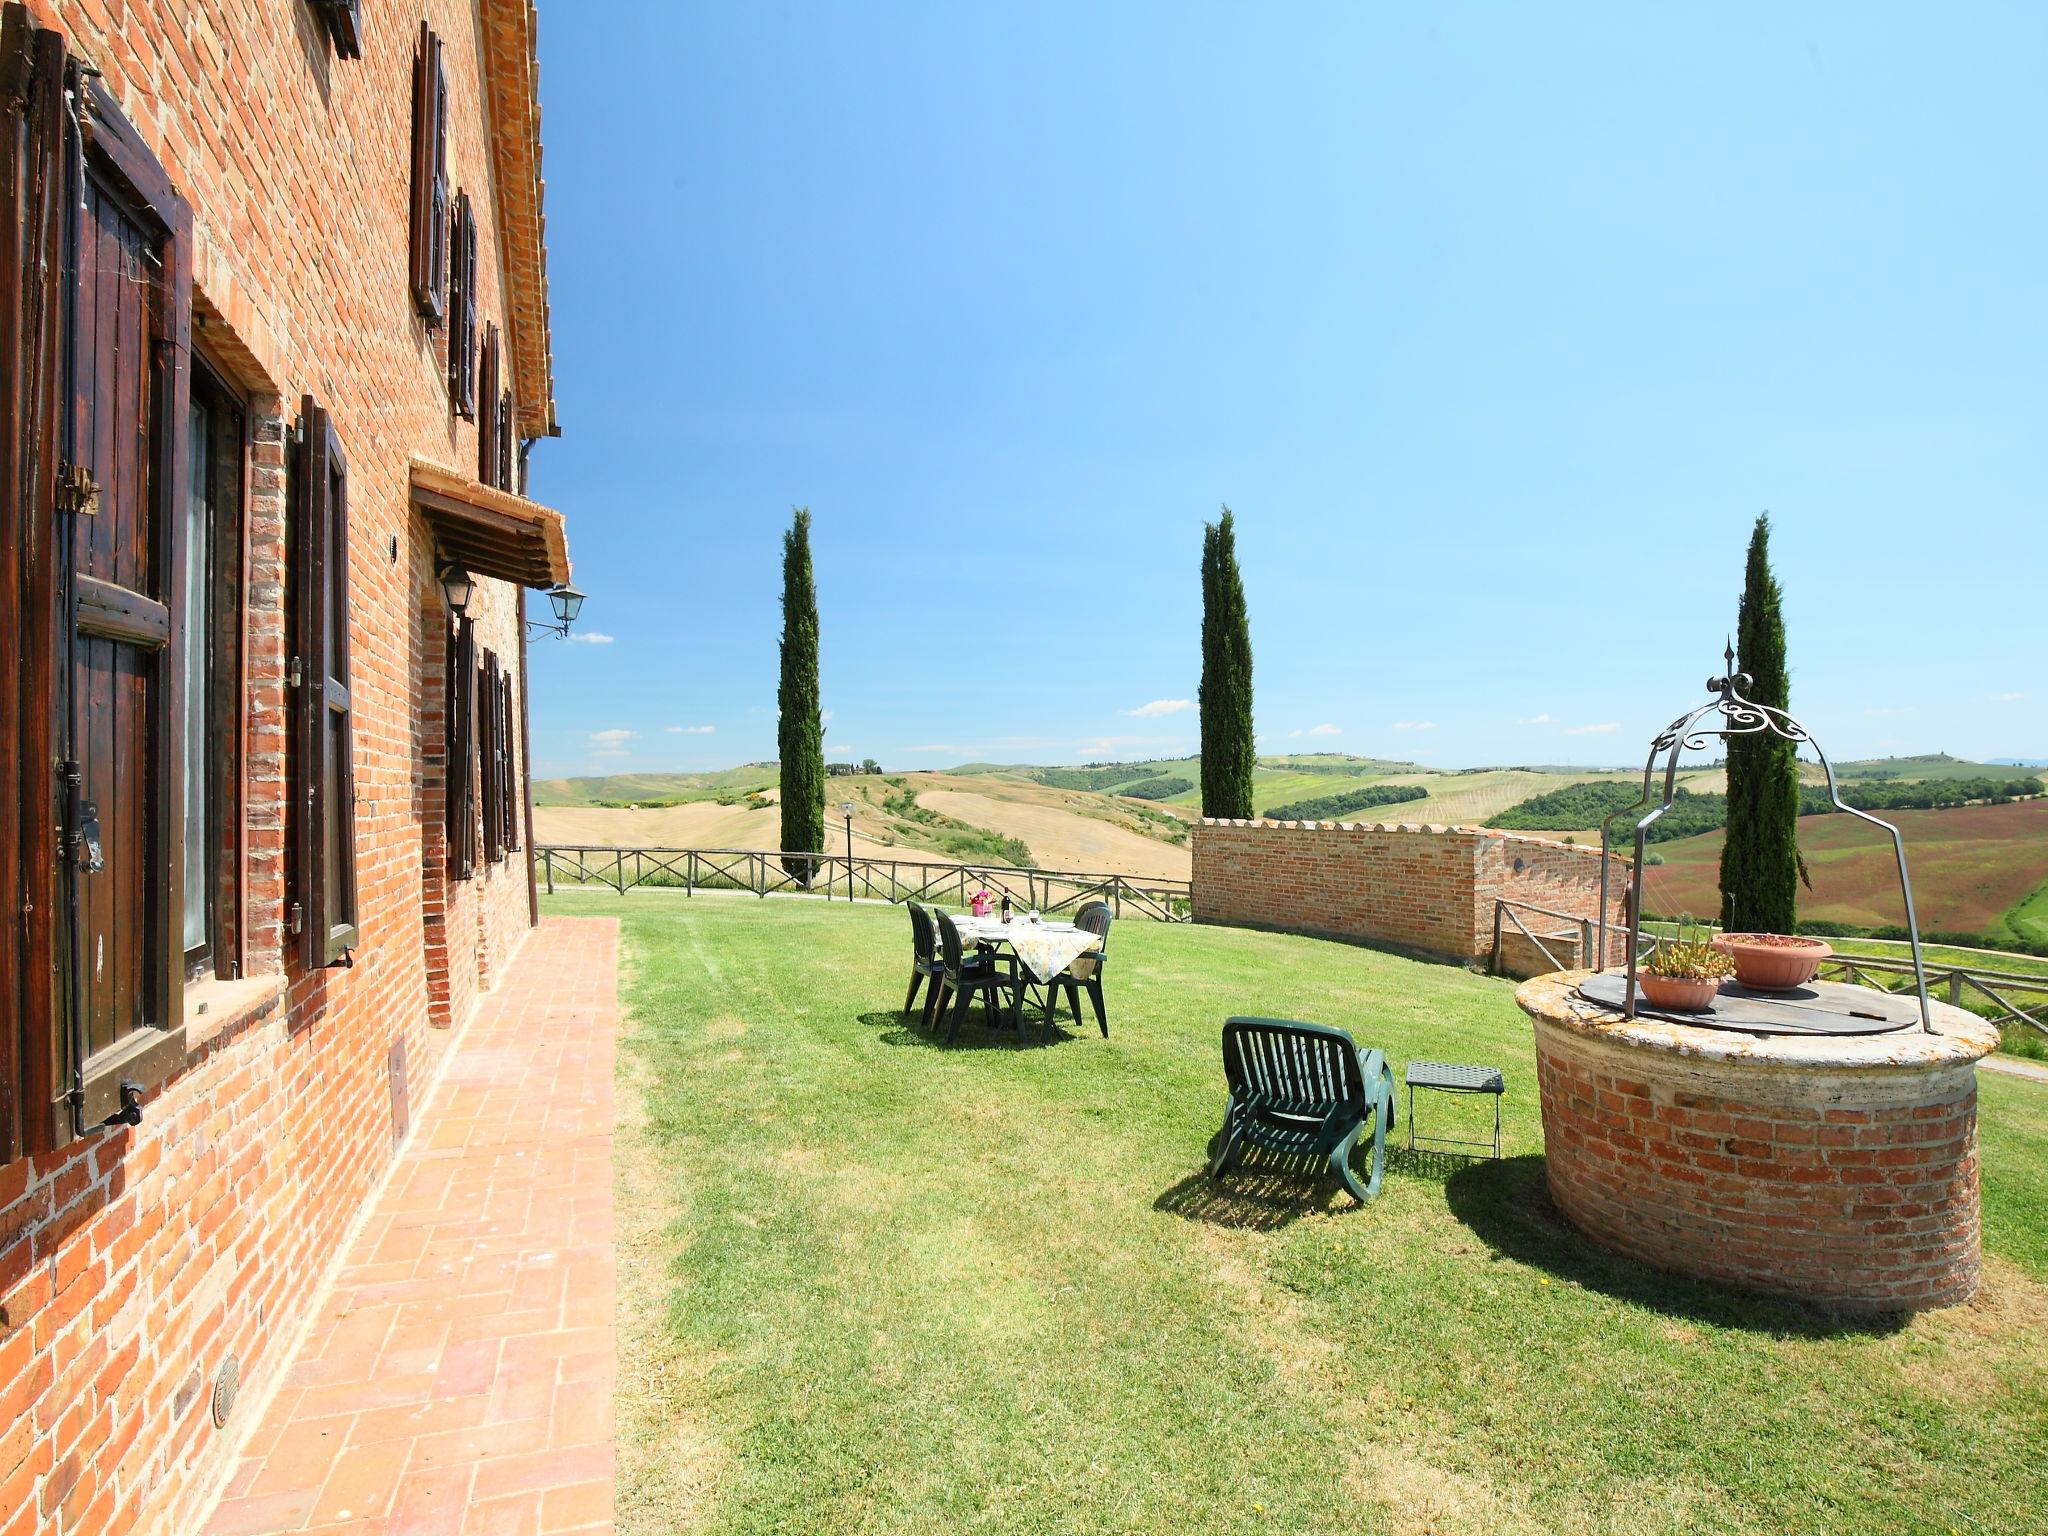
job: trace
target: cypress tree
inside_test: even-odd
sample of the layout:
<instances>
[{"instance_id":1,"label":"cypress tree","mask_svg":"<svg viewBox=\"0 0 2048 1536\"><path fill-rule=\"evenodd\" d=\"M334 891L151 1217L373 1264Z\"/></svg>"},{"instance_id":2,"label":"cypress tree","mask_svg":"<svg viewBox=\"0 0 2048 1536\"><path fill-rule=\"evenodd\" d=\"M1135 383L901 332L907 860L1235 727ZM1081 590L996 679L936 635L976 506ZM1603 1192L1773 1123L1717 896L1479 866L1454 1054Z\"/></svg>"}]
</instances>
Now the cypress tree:
<instances>
[{"instance_id":1,"label":"cypress tree","mask_svg":"<svg viewBox=\"0 0 2048 1536\"><path fill-rule=\"evenodd\" d=\"M1203 608L1202 635L1203 664L1199 691L1202 812L1207 816L1247 819L1253 815L1253 777L1256 761L1252 714L1252 656L1246 602L1235 551L1233 513L1225 505L1219 523L1205 524L1202 565Z\"/></svg>"},{"instance_id":2,"label":"cypress tree","mask_svg":"<svg viewBox=\"0 0 2048 1536\"><path fill-rule=\"evenodd\" d=\"M1799 796L1796 744L1771 733L1756 733L1731 737L1727 750L1728 821L1720 870L1723 927L1731 931L1792 932L1795 923L1799 862L1796 838ZM1737 622L1737 667L1752 679L1744 692L1752 701L1782 709L1789 707L1789 677L1780 589L1769 566L1769 514L1758 516L1748 549L1746 576Z\"/></svg>"},{"instance_id":3,"label":"cypress tree","mask_svg":"<svg viewBox=\"0 0 2048 1536\"><path fill-rule=\"evenodd\" d=\"M825 766L819 680L819 624L809 535L811 518L808 508L797 508L783 542L782 635L780 645L778 745L783 866L792 877L808 886L816 871L816 860L800 856L824 852Z\"/></svg>"}]
</instances>

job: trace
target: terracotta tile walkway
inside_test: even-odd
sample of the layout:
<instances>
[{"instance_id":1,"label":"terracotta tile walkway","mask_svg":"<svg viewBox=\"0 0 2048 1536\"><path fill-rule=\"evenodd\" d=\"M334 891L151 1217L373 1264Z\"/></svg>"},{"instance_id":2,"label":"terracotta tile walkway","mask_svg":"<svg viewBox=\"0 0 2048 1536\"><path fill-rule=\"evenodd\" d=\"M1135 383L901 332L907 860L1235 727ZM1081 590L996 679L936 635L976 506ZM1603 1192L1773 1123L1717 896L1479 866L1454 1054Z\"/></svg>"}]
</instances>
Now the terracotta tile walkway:
<instances>
[{"instance_id":1,"label":"terracotta tile walkway","mask_svg":"<svg viewBox=\"0 0 2048 1536\"><path fill-rule=\"evenodd\" d=\"M617 925L612 919L551 919L531 934L497 989L479 1005L431 1102L416 1112L410 1140L210 1522L207 1536L252 1536L305 1531L363 1536L608 1536L613 1529L612 1391L616 1369L612 1145Z\"/></svg>"}]
</instances>

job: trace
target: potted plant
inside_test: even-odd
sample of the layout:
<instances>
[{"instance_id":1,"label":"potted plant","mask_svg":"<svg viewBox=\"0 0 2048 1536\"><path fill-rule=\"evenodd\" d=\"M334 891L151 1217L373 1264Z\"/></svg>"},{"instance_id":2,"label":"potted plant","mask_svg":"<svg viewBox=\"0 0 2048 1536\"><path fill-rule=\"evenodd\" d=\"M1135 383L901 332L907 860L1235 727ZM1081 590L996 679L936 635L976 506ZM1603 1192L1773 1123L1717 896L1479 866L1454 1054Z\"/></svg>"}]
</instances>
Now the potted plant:
<instances>
[{"instance_id":1,"label":"potted plant","mask_svg":"<svg viewBox=\"0 0 2048 1536\"><path fill-rule=\"evenodd\" d=\"M1812 981L1821 963L1833 954L1830 944L1812 937L1766 933L1722 933L1712 940L1713 947L1730 957L1739 984L1763 991L1784 991L1803 987Z\"/></svg>"},{"instance_id":2,"label":"potted plant","mask_svg":"<svg viewBox=\"0 0 2048 1536\"><path fill-rule=\"evenodd\" d=\"M1711 1006L1722 983L1734 968L1731 959L1700 936L1698 930L1682 925L1678 937L1661 941L1651 956L1638 967L1638 984L1647 1002L1653 1007L1678 1012L1702 1012Z\"/></svg>"},{"instance_id":3,"label":"potted plant","mask_svg":"<svg viewBox=\"0 0 2048 1536\"><path fill-rule=\"evenodd\" d=\"M983 888L975 890L970 899L970 908L975 917L987 917L993 904L993 900L988 891Z\"/></svg>"}]
</instances>

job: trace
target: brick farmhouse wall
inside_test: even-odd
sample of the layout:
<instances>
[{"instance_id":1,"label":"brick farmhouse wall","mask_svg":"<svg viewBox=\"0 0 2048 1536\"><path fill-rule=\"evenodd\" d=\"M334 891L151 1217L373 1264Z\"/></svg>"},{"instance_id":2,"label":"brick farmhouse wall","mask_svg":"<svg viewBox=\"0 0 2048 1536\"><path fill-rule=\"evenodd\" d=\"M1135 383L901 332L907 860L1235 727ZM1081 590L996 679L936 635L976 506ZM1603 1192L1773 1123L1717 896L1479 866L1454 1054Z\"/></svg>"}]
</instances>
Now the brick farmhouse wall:
<instances>
[{"instance_id":1,"label":"brick farmhouse wall","mask_svg":"<svg viewBox=\"0 0 2048 1536\"><path fill-rule=\"evenodd\" d=\"M188 988L186 1067L149 1097L141 1123L0 1167L0 1536L196 1530L262 1397L274 1387L308 1303L362 1204L391 1164L397 1132L388 1064L402 1050L413 1104L444 1060L448 1036L508 960L530 923L523 852L458 883L446 879L442 697L446 626L432 538L409 496L413 456L474 473L477 429L450 413L443 338L413 314L407 276L412 51L422 16L444 39L451 101L450 186L469 190L480 222L480 311L510 335L481 68L482 12L524 0L420 0L364 7L364 58L336 61L311 6L289 0L37 0L30 9L92 65L195 210L195 347L247 394L250 410L246 728L247 932L240 976ZM301 971L285 930L284 443L306 392L331 410L351 471L349 566L361 940L351 968ZM484 581L472 608L478 639L519 676L519 593ZM212 1383L230 1353L239 1361L242 1407L218 1430L208 1411Z\"/></svg>"},{"instance_id":2,"label":"brick farmhouse wall","mask_svg":"<svg viewBox=\"0 0 2048 1536\"><path fill-rule=\"evenodd\" d=\"M1505 899L1580 919L1598 916L1600 857L1596 850L1485 829L1432 825L1204 820L1193 833L1193 912L1199 922L1271 928L1391 946L1441 958L1484 962L1491 956L1496 902ZM1520 918L1566 966L1581 964L1579 925L1523 911ZM1510 923L1504 927L1503 969L1522 976L1555 969ZM1625 871L1617 861L1611 882L1610 921L1621 922Z\"/></svg>"}]
</instances>

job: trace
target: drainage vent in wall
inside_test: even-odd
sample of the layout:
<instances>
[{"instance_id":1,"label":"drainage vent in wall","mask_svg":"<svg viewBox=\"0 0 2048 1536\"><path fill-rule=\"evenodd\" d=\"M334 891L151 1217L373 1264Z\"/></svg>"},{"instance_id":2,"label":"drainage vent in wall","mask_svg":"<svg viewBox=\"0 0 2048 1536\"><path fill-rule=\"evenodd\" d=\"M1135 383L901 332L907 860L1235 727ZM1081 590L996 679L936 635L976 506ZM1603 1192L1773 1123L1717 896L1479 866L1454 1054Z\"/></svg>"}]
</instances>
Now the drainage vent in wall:
<instances>
[{"instance_id":1,"label":"drainage vent in wall","mask_svg":"<svg viewBox=\"0 0 2048 1536\"><path fill-rule=\"evenodd\" d=\"M223 1360L218 1372L212 1394L212 1419L217 1428L225 1426L235 1406L239 1385L239 1366L237 1357L231 1353Z\"/></svg>"}]
</instances>

